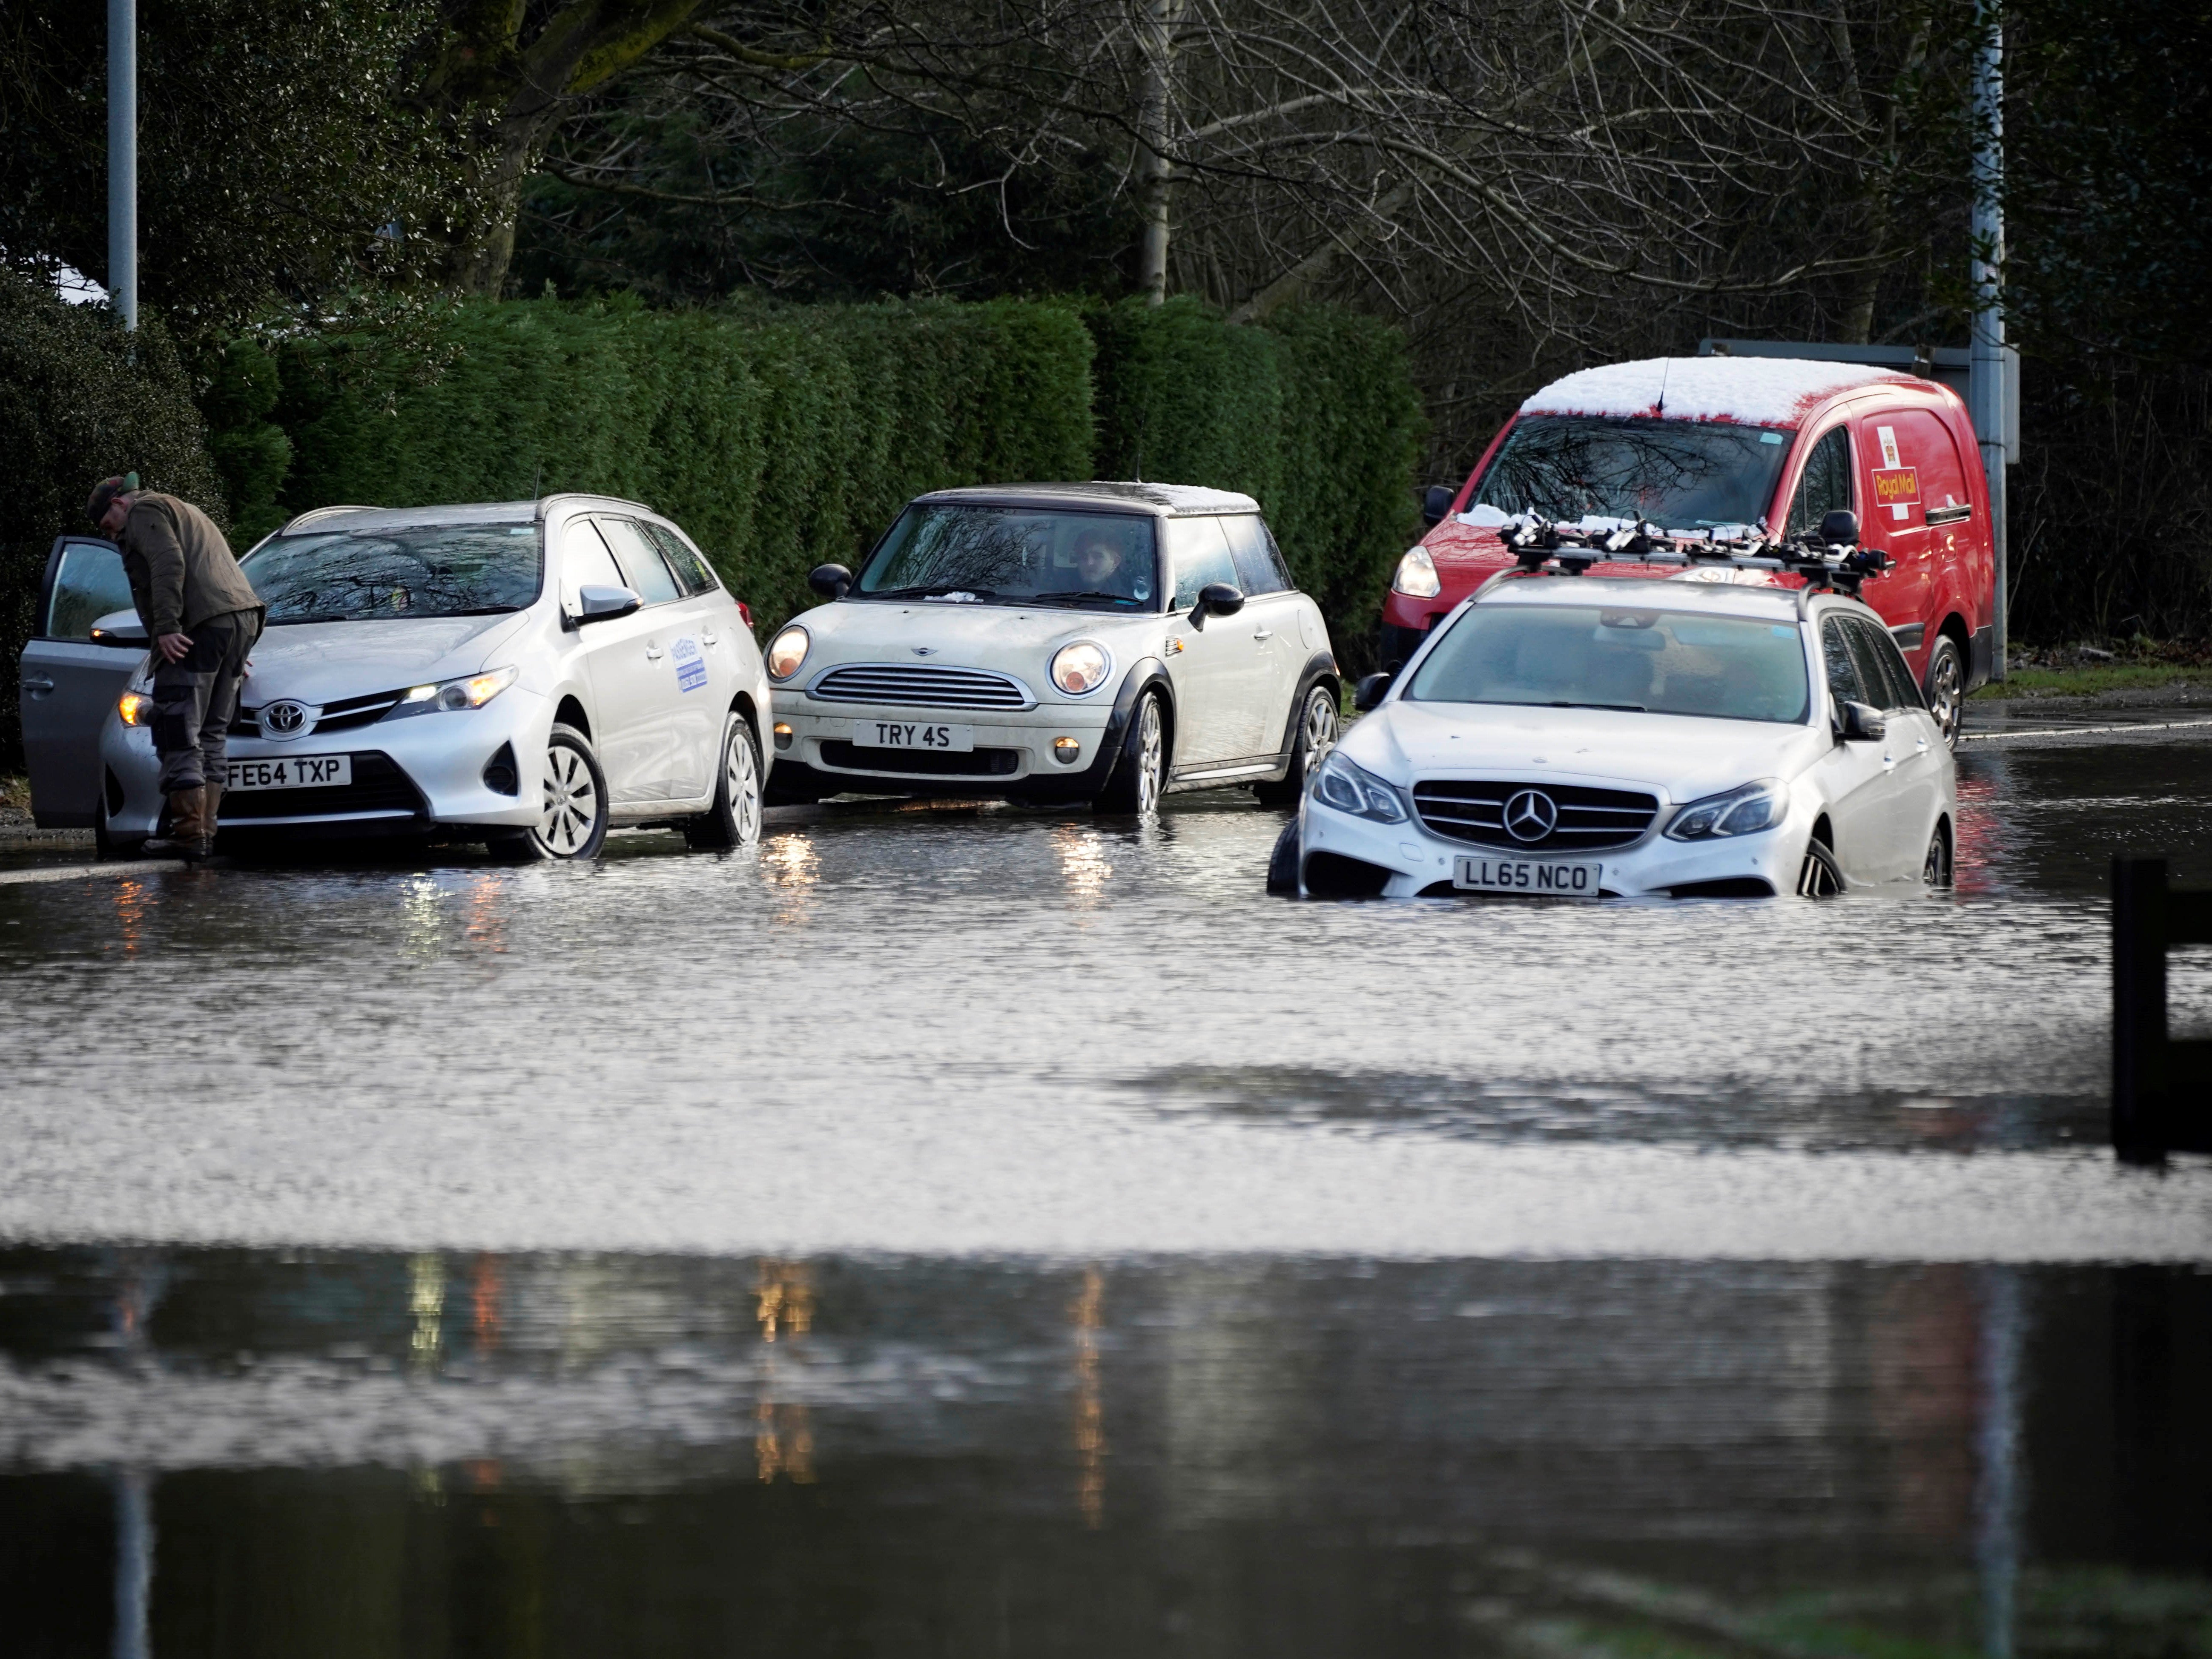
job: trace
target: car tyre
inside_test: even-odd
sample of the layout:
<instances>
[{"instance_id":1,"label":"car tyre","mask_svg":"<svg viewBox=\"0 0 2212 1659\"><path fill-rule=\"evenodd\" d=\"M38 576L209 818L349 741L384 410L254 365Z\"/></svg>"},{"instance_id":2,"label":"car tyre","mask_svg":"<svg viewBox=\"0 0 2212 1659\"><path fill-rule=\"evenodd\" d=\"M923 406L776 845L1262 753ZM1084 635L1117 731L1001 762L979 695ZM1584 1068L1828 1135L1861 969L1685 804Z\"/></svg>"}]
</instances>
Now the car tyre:
<instances>
[{"instance_id":1,"label":"car tyre","mask_svg":"<svg viewBox=\"0 0 2212 1659\"><path fill-rule=\"evenodd\" d=\"M1335 744L1340 721L1337 696L1328 684L1310 687L1302 706L1290 764L1283 780L1255 785L1255 793L1261 804L1274 807L1297 805L1308 778Z\"/></svg>"},{"instance_id":2,"label":"car tyre","mask_svg":"<svg viewBox=\"0 0 2212 1659\"><path fill-rule=\"evenodd\" d=\"M710 810L687 821L684 828L687 842L696 848L729 849L750 845L759 839L763 822L763 783L758 741L748 720L733 710L727 717L720 751L715 796Z\"/></svg>"},{"instance_id":3,"label":"car tyre","mask_svg":"<svg viewBox=\"0 0 2212 1659\"><path fill-rule=\"evenodd\" d=\"M1819 900L1839 896L1844 890L1844 878L1832 849L1816 836L1809 840L1801 866L1796 889L1797 895Z\"/></svg>"},{"instance_id":4,"label":"car tyre","mask_svg":"<svg viewBox=\"0 0 2212 1659\"><path fill-rule=\"evenodd\" d=\"M1164 789L1170 751L1162 698L1155 690L1139 695L1113 771L1103 791L1094 799L1094 810L1103 813L1144 817L1156 811Z\"/></svg>"},{"instance_id":5,"label":"car tyre","mask_svg":"<svg viewBox=\"0 0 2212 1659\"><path fill-rule=\"evenodd\" d=\"M1923 878L1924 884L1932 889L1947 890L1954 885L1954 854L1946 824L1939 821L1933 832L1923 862Z\"/></svg>"},{"instance_id":6,"label":"car tyre","mask_svg":"<svg viewBox=\"0 0 2212 1659\"><path fill-rule=\"evenodd\" d=\"M1267 867L1266 890L1272 896L1302 896L1301 872L1302 853L1301 819L1295 816L1285 826L1274 843Z\"/></svg>"},{"instance_id":7,"label":"car tyre","mask_svg":"<svg viewBox=\"0 0 2212 1659\"><path fill-rule=\"evenodd\" d=\"M1936 718L1946 744L1955 749L1962 720L1966 677L1963 659L1956 641L1948 635L1941 635L1931 651L1924 678L1924 691L1929 713Z\"/></svg>"},{"instance_id":8,"label":"car tyre","mask_svg":"<svg viewBox=\"0 0 2212 1659\"><path fill-rule=\"evenodd\" d=\"M572 726L556 723L548 738L543 781L544 809L539 824L524 832L495 836L488 843L494 858L514 862L563 861L596 857L604 842L610 822L610 798L604 772L586 735Z\"/></svg>"}]
</instances>

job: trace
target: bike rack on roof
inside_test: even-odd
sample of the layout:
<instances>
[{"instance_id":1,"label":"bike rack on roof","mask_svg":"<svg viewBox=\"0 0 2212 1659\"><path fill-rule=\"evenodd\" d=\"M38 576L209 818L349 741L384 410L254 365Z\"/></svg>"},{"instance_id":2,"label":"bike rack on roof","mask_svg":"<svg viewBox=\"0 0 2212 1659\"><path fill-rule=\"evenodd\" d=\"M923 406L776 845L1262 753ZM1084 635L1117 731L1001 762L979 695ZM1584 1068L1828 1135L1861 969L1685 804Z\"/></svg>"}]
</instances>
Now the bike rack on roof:
<instances>
[{"instance_id":1,"label":"bike rack on roof","mask_svg":"<svg viewBox=\"0 0 2212 1659\"><path fill-rule=\"evenodd\" d=\"M1894 562L1878 549L1861 548L1856 514L1838 511L1826 515L1818 535L1769 538L1763 526L1750 541L1717 540L1711 532L1666 532L1646 521L1585 527L1519 514L1498 528L1501 541L1516 557L1516 568L1500 572L1482 586L1515 576L1552 574L1579 577L1601 563L1748 569L1799 575L1804 585L1797 590L1797 612L1803 617L1813 595L1833 591L1857 599L1863 580L1892 568Z\"/></svg>"}]
</instances>

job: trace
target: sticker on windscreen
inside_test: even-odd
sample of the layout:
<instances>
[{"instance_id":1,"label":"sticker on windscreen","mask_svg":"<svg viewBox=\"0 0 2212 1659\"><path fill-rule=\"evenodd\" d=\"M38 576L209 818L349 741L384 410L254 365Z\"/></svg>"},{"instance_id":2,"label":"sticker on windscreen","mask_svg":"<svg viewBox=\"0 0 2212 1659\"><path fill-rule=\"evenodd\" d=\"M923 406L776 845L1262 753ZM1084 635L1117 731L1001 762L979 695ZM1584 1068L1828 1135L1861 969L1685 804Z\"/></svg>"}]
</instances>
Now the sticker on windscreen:
<instances>
[{"instance_id":1,"label":"sticker on windscreen","mask_svg":"<svg viewBox=\"0 0 2212 1659\"><path fill-rule=\"evenodd\" d=\"M687 692L705 688L708 682L708 666L696 639L689 636L677 638L672 647L672 654L674 659L679 692Z\"/></svg>"}]
</instances>

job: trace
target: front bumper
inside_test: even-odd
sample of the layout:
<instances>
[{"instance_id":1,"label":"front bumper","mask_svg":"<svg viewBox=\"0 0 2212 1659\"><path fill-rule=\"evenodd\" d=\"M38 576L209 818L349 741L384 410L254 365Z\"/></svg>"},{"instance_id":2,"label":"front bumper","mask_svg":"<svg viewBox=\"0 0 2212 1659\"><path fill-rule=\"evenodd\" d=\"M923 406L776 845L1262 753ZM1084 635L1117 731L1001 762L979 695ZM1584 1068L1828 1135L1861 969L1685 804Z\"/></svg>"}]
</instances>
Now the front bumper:
<instances>
[{"instance_id":1,"label":"front bumper","mask_svg":"<svg viewBox=\"0 0 2212 1659\"><path fill-rule=\"evenodd\" d=\"M1717 841L1682 842L1668 840L1659 832L1678 807L1664 803L1651 828L1636 843L1570 858L1473 843L1429 831L1416 818L1389 825L1334 810L1308 794L1301 805L1300 860L1309 891L1370 891L1380 896L1497 896L1455 890L1452 885L1456 856L1523 860L1534 863L1597 863L1602 865L1601 892L1604 896L1694 896L1698 889L1740 896L1756 896L1755 882L1780 895L1794 893L1811 823L1811 813L1794 800L1782 823L1755 834ZM1607 787L1604 780L1574 780ZM1352 870L1330 860L1350 860Z\"/></svg>"},{"instance_id":2,"label":"front bumper","mask_svg":"<svg viewBox=\"0 0 2212 1659\"><path fill-rule=\"evenodd\" d=\"M423 714L278 742L255 736L233 735L227 746L232 760L343 755L354 758L355 783L349 787L227 792L219 808L219 830L363 834L418 832L448 824L520 830L538 823L552 705L543 696L514 686L479 709ZM150 730L127 726L111 715L100 740L104 802L110 834L128 838L155 833L164 808ZM485 780L486 767L511 750L516 787L514 794L492 787Z\"/></svg>"},{"instance_id":3,"label":"front bumper","mask_svg":"<svg viewBox=\"0 0 2212 1659\"><path fill-rule=\"evenodd\" d=\"M1118 751L1121 726L1115 702L1103 698L1083 703L1043 703L1021 712L820 702L795 688L773 692L773 726L790 728L788 738L774 731L775 781L780 793L963 795L1028 800L1086 800L1103 789ZM968 754L883 749L854 743L855 726L880 722L948 724L970 726L974 748ZM1054 759L1054 739L1073 737L1080 746L1073 763Z\"/></svg>"}]
</instances>

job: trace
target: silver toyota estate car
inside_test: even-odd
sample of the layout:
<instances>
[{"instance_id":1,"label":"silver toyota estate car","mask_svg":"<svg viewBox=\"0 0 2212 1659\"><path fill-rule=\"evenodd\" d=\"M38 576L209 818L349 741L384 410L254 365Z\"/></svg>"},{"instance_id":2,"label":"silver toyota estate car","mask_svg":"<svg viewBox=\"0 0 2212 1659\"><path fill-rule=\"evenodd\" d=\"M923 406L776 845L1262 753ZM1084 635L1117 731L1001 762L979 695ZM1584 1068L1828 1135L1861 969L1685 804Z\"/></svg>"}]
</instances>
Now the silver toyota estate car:
<instances>
[{"instance_id":1,"label":"silver toyota estate car","mask_svg":"<svg viewBox=\"0 0 2212 1659\"><path fill-rule=\"evenodd\" d=\"M770 690L748 618L682 530L642 506L611 498L565 494L532 501L395 509L333 507L303 514L254 547L240 562L269 611L232 732L218 833L431 833L485 841L497 854L522 860L581 858L596 854L611 824L677 823L698 845L735 846L757 838L767 760L761 743ZM143 656L98 739L98 824L108 846L124 851L156 830L161 810ZM134 612L103 616L88 631L92 647L144 636Z\"/></svg>"}]
</instances>

